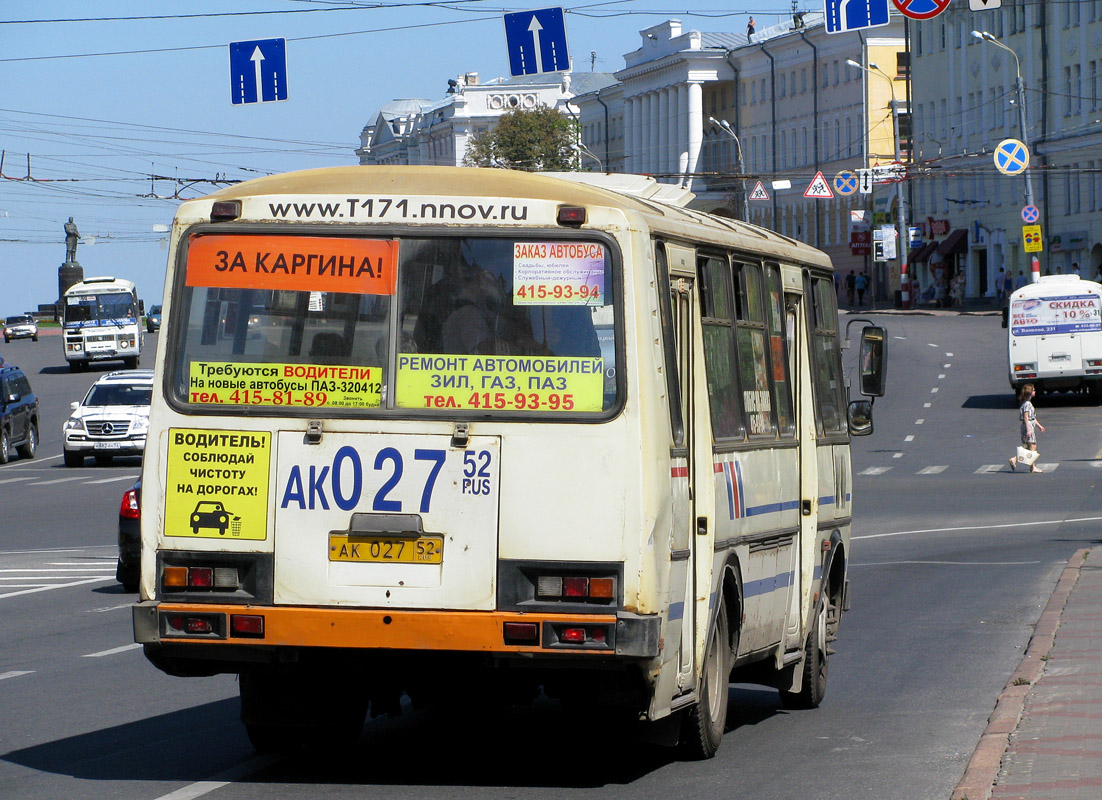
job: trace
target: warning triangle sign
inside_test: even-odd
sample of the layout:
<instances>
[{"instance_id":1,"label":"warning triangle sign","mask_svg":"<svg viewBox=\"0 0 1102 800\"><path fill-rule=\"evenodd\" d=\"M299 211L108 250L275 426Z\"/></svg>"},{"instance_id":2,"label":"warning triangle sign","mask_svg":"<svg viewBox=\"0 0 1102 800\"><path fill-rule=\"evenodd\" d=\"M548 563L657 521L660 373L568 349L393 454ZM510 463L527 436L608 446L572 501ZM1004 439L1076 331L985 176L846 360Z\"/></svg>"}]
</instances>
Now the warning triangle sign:
<instances>
[{"instance_id":1,"label":"warning triangle sign","mask_svg":"<svg viewBox=\"0 0 1102 800\"><path fill-rule=\"evenodd\" d=\"M749 196L749 200L769 200L769 195L760 179L757 182Z\"/></svg>"},{"instance_id":2,"label":"warning triangle sign","mask_svg":"<svg viewBox=\"0 0 1102 800\"><path fill-rule=\"evenodd\" d=\"M813 180L809 185L804 193L804 197L813 198L832 199L834 195L821 171L818 171Z\"/></svg>"}]
</instances>

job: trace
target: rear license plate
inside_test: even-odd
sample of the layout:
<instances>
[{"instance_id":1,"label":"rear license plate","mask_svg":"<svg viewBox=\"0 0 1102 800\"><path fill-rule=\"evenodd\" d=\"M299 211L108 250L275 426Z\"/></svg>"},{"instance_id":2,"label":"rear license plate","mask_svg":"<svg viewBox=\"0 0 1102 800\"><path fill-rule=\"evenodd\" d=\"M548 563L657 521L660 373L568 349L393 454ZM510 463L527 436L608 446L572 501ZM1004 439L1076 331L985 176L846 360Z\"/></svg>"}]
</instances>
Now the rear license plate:
<instances>
[{"instance_id":1,"label":"rear license plate","mask_svg":"<svg viewBox=\"0 0 1102 800\"><path fill-rule=\"evenodd\" d=\"M391 563L414 564L442 564L443 535L423 535L417 538L398 538L350 536L343 534L329 534L329 561L336 562Z\"/></svg>"},{"instance_id":2,"label":"rear license plate","mask_svg":"<svg viewBox=\"0 0 1102 800\"><path fill-rule=\"evenodd\" d=\"M1070 361L1071 359L1070 354L1052 354L1050 357L1050 361Z\"/></svg>"},{"instance_id":3,"label":"rear license plate","mask_svg":"<svg viewBox=\"0 0 1102 800\"><path fill-rule=\"evenodd\" d=\"M96 450L97 449L121 449L123 443L117 442L96 442L94 446Z\"/></svg>"}]
</instances>

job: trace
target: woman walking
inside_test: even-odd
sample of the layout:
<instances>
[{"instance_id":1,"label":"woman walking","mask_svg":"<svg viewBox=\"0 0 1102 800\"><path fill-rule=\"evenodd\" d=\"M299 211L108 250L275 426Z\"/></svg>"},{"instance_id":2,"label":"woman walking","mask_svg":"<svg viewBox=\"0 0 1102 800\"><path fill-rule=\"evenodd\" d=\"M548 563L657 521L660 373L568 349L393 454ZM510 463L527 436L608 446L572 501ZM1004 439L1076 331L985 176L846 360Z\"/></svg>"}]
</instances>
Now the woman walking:
<instances>
[{"instance_id":1,"label":"woman walking","mask_svg":"<svg viewBox=\"0 0 1102 800\"><path fill-rule=\"evenodd\" d=\"M1036 430L1044 432L1045 428L1038 422L1035 409L1032 400L1036 393L1033 384L1027 383L1022 386L1018 397L1020 404L1019 414L1021 423L1021 436L1022 448L1036 453L1037 449ZM1044 471L1036 466L1037 456L1033 456L1029 463L1031 473L1039 473ZM1018 456L1008 459L1013 472L1017 470Z\"/></svg>"}]
</instances>

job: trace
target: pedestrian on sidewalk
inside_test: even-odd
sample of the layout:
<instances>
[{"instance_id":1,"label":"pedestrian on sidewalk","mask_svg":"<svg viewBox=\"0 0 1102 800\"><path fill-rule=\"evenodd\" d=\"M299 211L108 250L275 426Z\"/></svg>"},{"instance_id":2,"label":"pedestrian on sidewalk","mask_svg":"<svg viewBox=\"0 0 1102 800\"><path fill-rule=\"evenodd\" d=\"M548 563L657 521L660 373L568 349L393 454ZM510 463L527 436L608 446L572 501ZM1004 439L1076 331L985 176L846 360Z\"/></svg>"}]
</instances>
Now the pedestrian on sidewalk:
<instances>
[{"instance_id":1,"label":"pedestrian on sidewalk","mask_svg":"<svg viewBox=\"0 0 1102 800\"><path fill-rule=\"evenodd\" d=\"M1022 444L1018 455L1009 459L1010 466L1014 472L1019 461L1029 464L1031 473L1039 473L1044 471L1036 466L1038 455L1033 455L1027 460L1022 454L1022 450L1037 454L1037 442L1036 435L1037 429L1045 433L1045 428L1037 421L1036 413L1032 400L1036 393L1033 384L1028 383L1023 385L1018 397L1020 404L1019 414L1021 425L1020 431Z\"/></svg>"},{"instance_id":2,"label":"pedestrian on sidewalk","mask_svg":"<svg viewBox=\"0 0 1102 800\"><path fill-rule=\"evenodd\" d=\"M856 279L853 270L851 269L845 279L845 284L848 306L852 308L854 304L856 283Z\"/></svg>"},{"instance_id":3,"label":"pedestrian on sidewalk","mask_svg":"<svg viewBox=\"0 0 1102 800\"><path fill-rule=\"evenodd\" d=\"M856 276L856 280L855 282L858 301L858 306L863 306L864 302L864 296L867 288L868 280L867 276L862 272Z\"/></svg>"}]
</instances>

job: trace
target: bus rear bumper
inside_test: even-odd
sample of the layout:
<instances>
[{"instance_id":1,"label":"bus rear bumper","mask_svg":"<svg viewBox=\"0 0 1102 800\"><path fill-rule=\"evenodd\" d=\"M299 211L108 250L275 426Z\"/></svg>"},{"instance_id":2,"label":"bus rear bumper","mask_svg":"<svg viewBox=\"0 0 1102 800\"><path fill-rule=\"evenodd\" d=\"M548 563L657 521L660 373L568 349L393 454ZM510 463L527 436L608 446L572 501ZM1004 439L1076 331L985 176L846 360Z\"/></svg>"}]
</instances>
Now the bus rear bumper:
<instances>
[{"instance_id":1,"label":"bus rear bumper","mask_svg":"<svg viewBox=\"0 0 1102 800\"><path fill-rule=\"evenodd\" d=\"M152 661L154 651L171 652L174 657L222 662L257 662L281 658L281 653L306 648L464 652L506 655L561 654L589 657L655 658L660 652L660 618L656 615L640 615L623 611L613 614L540 614L488 611L393 610L165 603L147 600L132 607L135 641L144 645Z\"/></svg>"}]
</instances>

